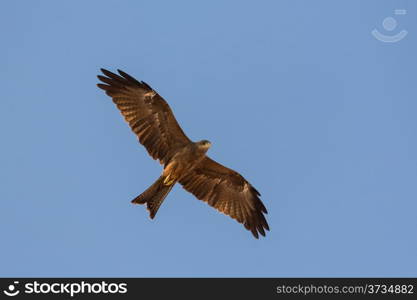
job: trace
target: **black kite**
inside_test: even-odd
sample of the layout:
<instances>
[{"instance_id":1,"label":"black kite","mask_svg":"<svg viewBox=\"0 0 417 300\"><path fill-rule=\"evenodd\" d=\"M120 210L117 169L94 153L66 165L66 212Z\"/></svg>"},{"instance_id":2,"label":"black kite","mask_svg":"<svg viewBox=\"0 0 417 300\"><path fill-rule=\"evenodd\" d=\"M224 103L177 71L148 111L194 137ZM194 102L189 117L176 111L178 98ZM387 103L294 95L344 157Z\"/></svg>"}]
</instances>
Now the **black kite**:
<instances>
[{"instance_id":1,"label":"black kite","mask_svg":"<svg viewBox=\"0 0 417 300\"><path fill-rule=\"evenodd\" d=\"M105 76L97 76L104 83L97 86L102 89L112 98L133 131L152 157L159 160L164 167L163 173L157 181L143 193L131 202L137 204L146 204L152 220L166 196L177 182L186 190L215 208L219 211L235 219L242 224L258 239L258 232L265 237L265 229L270 230L264 215L267 214L267 210L259 198L260 194L253 186L238 173L210 159L206 154L211 145L210 141L204 140L194 143L187 137L177 122L172 111L166 101L146 83L135 79L122 71L118 70L120 76L104 69L100 69Z\"/></svg>"}]
</instances>

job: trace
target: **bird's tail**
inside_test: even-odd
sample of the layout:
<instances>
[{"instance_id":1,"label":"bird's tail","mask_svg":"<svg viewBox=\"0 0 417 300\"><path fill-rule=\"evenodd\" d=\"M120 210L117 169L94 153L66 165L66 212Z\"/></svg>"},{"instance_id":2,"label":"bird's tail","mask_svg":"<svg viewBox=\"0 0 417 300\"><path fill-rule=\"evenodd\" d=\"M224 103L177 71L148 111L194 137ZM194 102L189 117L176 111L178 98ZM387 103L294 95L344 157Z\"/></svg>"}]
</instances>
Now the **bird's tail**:
<instances>
[{"instance_id":1,"label":"bird's tail","mask_svg":"<svg viewBox=\"0 0 417 300\"><path fill-rule=\"evenodd\" d=\"M150 218L153 219L162 203L175 184L177 182L172 182L169 184L166 183L163 176L162 176L156 180L154 184L153 184L145 191L140 195L133 200L132 199L132 203L137 204L147 204L147 208L150 213Z\"/></svg>"}]
</instances>

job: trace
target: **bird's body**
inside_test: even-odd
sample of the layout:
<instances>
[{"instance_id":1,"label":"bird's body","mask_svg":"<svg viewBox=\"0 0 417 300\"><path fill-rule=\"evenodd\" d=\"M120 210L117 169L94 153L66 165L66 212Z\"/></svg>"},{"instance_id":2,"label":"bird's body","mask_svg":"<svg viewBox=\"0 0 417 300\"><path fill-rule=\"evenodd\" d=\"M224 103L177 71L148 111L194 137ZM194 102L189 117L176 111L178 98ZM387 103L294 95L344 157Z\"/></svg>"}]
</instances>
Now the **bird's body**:
<instances>
[{"instance_id":1,"label":"bird's body","mask_svg":"<svg viewBox=\"0 0 417 300\"><path fill-rule=\"evenodd\" d=\"M265 230L270 230L265 217L267 210L259 198L260 194L249 182L238 173L210 159L206 154L211 145L210 141L204 140L194 143L185 135L175 118L172 111L166 101L155 91L143 81L138 81L122 71L118 70L120 76L106 70L102 69L104 76L97 76L104 84L98 84L113 100L130 126L132 130L154 159L158 159L164 168L160 177L144 192L131 202L138 204L146 204L152 218L154 218L163 201L176 183L180 183L183 188L215 208L240 222L258 238L258 233L265 236Z\"/></svg>"},{"instance_id":2,"label":"bird's body","mask_svg":"<svg viewBox=\"0 0 417 300\"><path fill-rule=\"evenodd\" d=\"M207 141L204 140L196 143L191 143L177 150L170 161L166 165L163 171L164 183L170 183L179 181L193 171L198 164L204 159L206 155L205 155L211 144Z\"/></svg>"}]
</instances>

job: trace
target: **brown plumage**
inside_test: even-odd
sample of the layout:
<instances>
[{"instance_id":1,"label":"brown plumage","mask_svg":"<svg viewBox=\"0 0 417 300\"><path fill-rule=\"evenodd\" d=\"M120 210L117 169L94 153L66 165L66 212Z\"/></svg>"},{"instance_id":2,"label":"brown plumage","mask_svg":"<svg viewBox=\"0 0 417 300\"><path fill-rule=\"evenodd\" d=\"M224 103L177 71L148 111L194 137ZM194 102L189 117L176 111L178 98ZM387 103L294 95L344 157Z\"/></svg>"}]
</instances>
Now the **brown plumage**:
<instances>
[{"instance_id":1,"label":"brown plumage","mask_svg":"<svg viewBox=\"0 0 417 300\"><path fill-rule=\"evenodd\" d=\"M265 236L265 230L270 230L264 215L268 212L259 198L260 194L249 182L238 173L212 160L205 154L212 144L205 140L194 143L187 137L177 122L171 109L165 100L145 82L137 80L120 70L118 75L104 69L100 69L105 76L99 75L98 78L105 84L99 83L98 87L104 90L112 99L139 140L153 158L159 160L164 167L161 177L143 193L131 202L138 204L146 204L150 213L150 217L154 218L161 204L174 185L178 182L189 192L218 210L242 223L257 239L260 234Z\"/></svg>"}]
</instances>

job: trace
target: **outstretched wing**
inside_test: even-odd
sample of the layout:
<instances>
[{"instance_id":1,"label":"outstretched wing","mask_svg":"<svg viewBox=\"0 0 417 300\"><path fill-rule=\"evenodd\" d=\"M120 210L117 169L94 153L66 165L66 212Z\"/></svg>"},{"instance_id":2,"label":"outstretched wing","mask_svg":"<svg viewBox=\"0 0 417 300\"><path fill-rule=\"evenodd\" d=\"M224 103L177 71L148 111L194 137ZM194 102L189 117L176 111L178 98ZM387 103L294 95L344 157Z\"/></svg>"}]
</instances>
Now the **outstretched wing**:
<instances>
[{"instance_id":1,"label":"outstretched wing","mask_svg":"<svg viewBox=\"0 0 417 300\"><path fill-rule=\"evenodd\" d=\"M246 229L251 231L253 235L257 238L259 237L258 232L265 237L265 230L270 230L264 214L267 214L267 210L259 198L260 194L253 186L238 173L214 161L207 156L198 166L198 167L182 178L180 182L187 191L193 194L199 199L204 201L215 208L219 211L235 219L244 225Z\"/></svg>"},{"instance_id":2,"label":"outstretched wing","mask_svg":"<svg viewBox=\"0 0 417 300\"><path fill-rule=\"evenodd\" d=\"M132 130L138 137L141 144L143 144L151 156L164 164L169 160L177 148L185 146L191 142L179 125L175 118L171 109L165 100L145 82L137 80L120 70L118 70L120 76L102 68L101 70L105 76L97 76L104 84L98 84L97 86L105 91L113 100L130 126Z\"/></svg>"}]
</instances>

